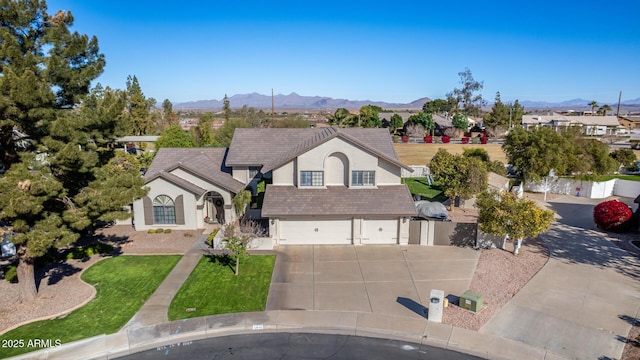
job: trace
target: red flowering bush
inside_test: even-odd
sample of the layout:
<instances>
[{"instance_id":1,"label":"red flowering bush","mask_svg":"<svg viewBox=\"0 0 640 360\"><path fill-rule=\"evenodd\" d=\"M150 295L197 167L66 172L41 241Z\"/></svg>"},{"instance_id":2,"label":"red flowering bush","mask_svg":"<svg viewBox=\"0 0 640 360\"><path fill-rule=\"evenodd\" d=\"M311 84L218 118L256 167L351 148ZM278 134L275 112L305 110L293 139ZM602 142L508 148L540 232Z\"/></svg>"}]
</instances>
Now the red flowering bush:
<instances>
[{"instance_id":1,"label":"red flowering bush","mask_svg":"<svg viewBox=\"0 0 640 360\"><path fill-rule=\"evenodd\" d=\"M633 214L629 207L625 204L615 199L614 200L606 201L595 206L594 211L594 221L599 228L605 230L623 230L624 225L630 220Z\"/></svg>"},{"instance_id":2,"label":"red flowering bush","mask_svg":"<svg viewBox=\"0 0 640 360\"><path fill-rule=\"evenodd\" d=\"M442 143L449 143L451 139L449 136L444 135L443 137L442 135L441 141L442 139Z\"/></svg>"}]
</instances>

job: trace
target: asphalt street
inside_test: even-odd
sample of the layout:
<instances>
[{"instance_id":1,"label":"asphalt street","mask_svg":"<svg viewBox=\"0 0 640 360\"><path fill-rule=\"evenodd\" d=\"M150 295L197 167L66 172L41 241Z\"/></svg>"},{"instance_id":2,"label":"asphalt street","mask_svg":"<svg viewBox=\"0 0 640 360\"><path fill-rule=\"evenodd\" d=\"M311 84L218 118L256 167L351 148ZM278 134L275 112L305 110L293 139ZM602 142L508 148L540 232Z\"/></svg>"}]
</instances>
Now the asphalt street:
<instances>
[{"instance_id":1,"label":"asphalt street","mask_svg":"<svg viewBox=\"0 0 640 360\"><path fill-rule=\"evenodd\" d=\"M481 358L457 352L429 346L394 340L369 338L345 335L272 333L267 334L245 335L222 337L173 344L159 347L155 349L119 358L120 359L188 359L192 360L207 359L223 360L228 359L332 359L388 359L401 360L408 359L469 360Z\"/></svg>"}]
</instances>

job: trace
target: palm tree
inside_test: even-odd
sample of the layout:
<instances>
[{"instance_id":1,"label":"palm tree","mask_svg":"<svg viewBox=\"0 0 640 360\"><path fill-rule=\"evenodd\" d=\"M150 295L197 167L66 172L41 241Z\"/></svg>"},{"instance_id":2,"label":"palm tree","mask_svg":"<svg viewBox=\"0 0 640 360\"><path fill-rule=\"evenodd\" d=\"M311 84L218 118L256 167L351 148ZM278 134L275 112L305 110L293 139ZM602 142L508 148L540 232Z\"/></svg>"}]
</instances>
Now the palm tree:
<instances>
[{"instance_id":1,"label":"palm tree","mask_svg":"<svg viewBox=\"0 0 640 360\"><path fill-rule=\"evenodd\" d=\"M598 107L598 103L594 100L592 101L587 105L590 105L592 110L591 113L591 115L594 115L595 111L595 108Z\"/></svg>"},{"instance_id":2,"label":"palm tree","mask_svg":"<svg viewBox=\"0 0 640 360\"><path fill-rule=\"evenodd\" d=\"M603 116L606 116L607 111L611 111L612 109L609 105L605 104L599 108L599 112L602 113Z\"/></svg>"}]
</instances>

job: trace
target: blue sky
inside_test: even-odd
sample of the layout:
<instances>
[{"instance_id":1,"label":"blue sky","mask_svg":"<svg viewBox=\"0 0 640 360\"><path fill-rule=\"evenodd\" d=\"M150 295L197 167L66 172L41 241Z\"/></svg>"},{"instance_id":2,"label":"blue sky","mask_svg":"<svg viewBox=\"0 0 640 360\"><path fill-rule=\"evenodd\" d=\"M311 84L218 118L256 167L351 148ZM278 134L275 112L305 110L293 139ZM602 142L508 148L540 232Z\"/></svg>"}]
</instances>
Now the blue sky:
<instances>
[{"instance_id":1,"label":"blue sky","mask_svg":"<svg viewBox=\"0 0 640 360\"><path fill-rule=\"evenodd\" d=\"M619 91L623 92L623 100L640 98L640 28L637 24L640 0L628 0L603 2L581 1L554 1L518 2L497 0L492 2L472 1L391 1L380 3L369 1L246 1L48 0L49 14L61 9L70 10L76 19L72 30L98 37L101 50L106 55L107 67L98 81L106 86L124 89L127 75L136 75L146 96L162 101L168 99L175 103L257 92L262 94L295 92L301 95L392 102L410 102L422 97L441 98L458 85L458 73L468 67L476 80L484 81L483 98L492 101L499 90L504 100L560 101L581 98L606 103L617 102Z\"/></svg>"}]
</instances>

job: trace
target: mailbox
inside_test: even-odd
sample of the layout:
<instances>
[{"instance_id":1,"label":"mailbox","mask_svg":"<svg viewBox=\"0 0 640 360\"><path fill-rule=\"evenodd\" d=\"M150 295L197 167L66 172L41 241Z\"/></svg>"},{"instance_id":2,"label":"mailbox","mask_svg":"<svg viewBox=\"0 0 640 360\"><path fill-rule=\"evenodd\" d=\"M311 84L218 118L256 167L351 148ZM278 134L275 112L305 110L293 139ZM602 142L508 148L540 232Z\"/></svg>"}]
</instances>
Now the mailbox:
<instances>
[{"instance_id":1,"label":"mailbox","mask_svg":"<svg viewBox=\"0 0 640 360\"><path fill-rule=\"evenodd\" d=\"M441 323L442 321L444 302L444 291L440 290L432 289L430 293L429 302L428 320L431 321Z\"/></svg>"}]
</instances>

